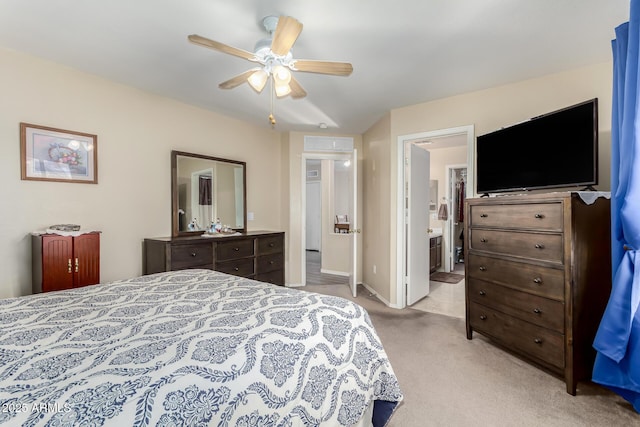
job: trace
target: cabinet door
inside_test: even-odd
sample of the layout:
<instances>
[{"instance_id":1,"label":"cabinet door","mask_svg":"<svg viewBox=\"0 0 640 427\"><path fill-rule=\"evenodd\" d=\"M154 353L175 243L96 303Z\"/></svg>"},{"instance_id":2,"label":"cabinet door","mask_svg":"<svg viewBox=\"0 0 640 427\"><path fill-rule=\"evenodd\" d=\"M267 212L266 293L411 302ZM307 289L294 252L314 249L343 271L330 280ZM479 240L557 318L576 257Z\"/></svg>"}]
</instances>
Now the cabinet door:
<instances>
[{"instance_id":1,"label":"cabinet door","mask_svg":"<svg viewBox=\"0 0 640 427\"><path fill-rule=\"evenodd\" d=\"M74 237L74 253L73 266L74 276L73 287L79 287L100 283L100 233L88 233Z\"/></svg>"},{"instance_id":2,"label":"cabinet door","mask_svg":"<svg viewBox=\"0 0 640 427\"><path fill-rule=\"evenodd\" d=\"M46 292L73 288L73 240L72 236L45 235L42 238L42 269L43 273L42 280L42 292Z\"/></svg>"}]
</instances>

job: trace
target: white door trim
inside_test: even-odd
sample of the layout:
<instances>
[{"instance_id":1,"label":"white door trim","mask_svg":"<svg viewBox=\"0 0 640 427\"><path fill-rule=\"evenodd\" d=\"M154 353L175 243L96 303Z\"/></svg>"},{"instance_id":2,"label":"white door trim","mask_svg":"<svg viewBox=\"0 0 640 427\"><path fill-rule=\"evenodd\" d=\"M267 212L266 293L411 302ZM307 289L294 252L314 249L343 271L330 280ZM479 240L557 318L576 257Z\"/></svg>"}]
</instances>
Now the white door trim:
<instances>
[{"instance_id":1,"label":"white door trim","mask_svg":"<svg viewBox=\"0 0 640 427\"><path fill-rule=\"evenodd\" d=\"M348 153L340 154L325 153L327 154L311 153L302 153L301 158L301 200L301 230L300 234L301 238L301 252L300 256L301 270L301 276L302 286L306 285L306 205L306 183L307 179L306 172L306 160L351 160L351 152Z\"/></svg>"},{"instance_id":2,"label":"white door trim","mask_svg":"<svg viewBox=\"0 0 640 427\"><path fill-rule=\"evenodd\" d=\"M405 142L415 142L429 138L433 138L461 134L466 134L467 138L467 197L473 197L475 186L475 138L474 125L467 125L458 127L398 136L396 143L397 172L396 181L397 188L396 196L396 299L398 308L404 308L407 306L406 302L405 279L405 253L404 248L406 243L404 233L405 224L404 209L404 203L405 191L404 186L405 160L404 150Z\"/></svg>"}]
</instances>

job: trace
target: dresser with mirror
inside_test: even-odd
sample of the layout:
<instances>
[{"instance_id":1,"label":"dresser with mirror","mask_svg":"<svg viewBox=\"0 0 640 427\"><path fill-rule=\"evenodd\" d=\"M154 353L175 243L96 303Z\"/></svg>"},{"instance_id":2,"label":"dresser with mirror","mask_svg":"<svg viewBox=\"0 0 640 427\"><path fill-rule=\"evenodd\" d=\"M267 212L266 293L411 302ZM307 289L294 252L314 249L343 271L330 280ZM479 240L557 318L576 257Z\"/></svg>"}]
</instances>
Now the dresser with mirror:
<instances>
[{"instance_id":1,"label":"dresser with mirror","mask_svg":"<svg viewBox=\"0 0 640 427\"><path fill-rule=\"evenodd\" d=\"M285 284L284 263L284 232L274 231L247 231L246 186L246 163L238 161L179 151L171 151L171 210L172 232L171 237L144 238L143 272L147 274L193 268L203 268L280 285Z\"/></svg>"}]
</instances>

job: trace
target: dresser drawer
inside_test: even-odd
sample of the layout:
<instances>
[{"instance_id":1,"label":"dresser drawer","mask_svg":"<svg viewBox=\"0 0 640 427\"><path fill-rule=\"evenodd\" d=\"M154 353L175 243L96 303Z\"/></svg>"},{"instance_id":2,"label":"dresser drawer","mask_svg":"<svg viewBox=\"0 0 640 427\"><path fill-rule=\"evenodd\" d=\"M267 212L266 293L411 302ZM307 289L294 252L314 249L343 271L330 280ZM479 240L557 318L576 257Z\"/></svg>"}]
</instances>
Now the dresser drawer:
<instances>
[{"instance_id":1,"label":"dresser drawer","mask_svg":"<svg viewBox=\"0 0 640 427\"><path fill-rule=\"evenodd\" d=\"M562 231L563 226L562 203L557 202L555 203L507 204L503 205L496 204L486 205L479 204L470 206L470 221L471 227L491 227L525 229L549 231Z\"/></svg>"},{"instance_id":2,"label":"dresser drawer","mask_svg":"<svg viewBox=\"0 0 640 427\"><path fill-rule=\"evenodd\" d=\"M217 262L215 267L216 271L218 271L229 274L244 277L250 277L254 275L254 258L243 258L245 259L240 259L221 262Z\"/></svg>"},{"instance_id":3,"label":"dresser drawer","mask_svg":"<svg viewBox=\"0 0 640 427\"><path fill-rule=\"evenodd\" d=\"M548 298L560 301L564 301L564 271L559 269L538 266L521 262L517 262L473 254L469 254L466 263L466 273L468 277L480 279L497 283Z\"/></svg>"},{"instance_id":4,"label":"dresser drawer","mask_svg":"<svg viewBox=\"0 0 640 427\"><path fill-rule=\"evenodd\" d=\"M256 275L256 280L277 285L284 285L284 270L278 270L265 273L260 273Z\"/></svg>"},{"instance_id":5,"label":"dresser drawer","mask_svg":"<svg viewBox=\"0 0 640 427\"><path fill-rule=\"evenodd\" d=\"M564 369L564 336L560 334L500 312L471 301L470 305L469 320L472 328L491 337L505 346L525 355L538 359L560 369Z\"/></svg>"},{"instance_id":6,"label":"dresser drawer","mask_svg":"<svg viewBox=\"0 0 640 427\"><path fill-rule=\"evenodd\" d=\"M280 270L284 268L284 261L282 253L277 253L275 254L265 255L257 257L257 274L265 273L276 270Z\"/></svg>"},{"instance_id":7,"label":"dresser drawer","mask_svg":"<svg viewBox=\"0 0 640 427\"><path fill-rule=\"evenodd\" d=\"M552 329L562 334L564 327L564 305L561 301L556 301L519 291L492 283L483 281L473 278L468 279L468 290L470 300L546 328Z\"/></svg>"},{"instance_id":8,"label":"dresser drawer","mask_svg":"<svg viewBox=\"0 0 640 427\"><path fill-rule=\"evenodd\" d=\"M222 261L254 256L254 244L253 239L244 239L242 240L238 240L223 242L218 242L216 249L216 261Z\"/></svg>"},{"instance_id":9,"label":"dresser drawer","mask_svg":"<svg viewBox=\"0 0 640 427\"><path fill-rule=\"evenodd\" d=\"M261 237L257 239L258 255L264 255L274 253L280 253L284 252L284 244L282 236L271 236L267 237Z\"/></svg>"},{"instance_id":10,"label":"dresser drawer","mask_svg":"<svg viewBox=\"0 0 640 427\"><path fill-rule=\"evenodd\" d=\"M560 234L548 234L495 230L473 229L470 232L470 249L485 251L508 255L517 256L540 260L550 261L559 263L563 263L563 236Z\"/></svg>"},{"instance_id":11,"label":"dresser drawer","mask_svg":"<svg viewBox=\"0 0 640 427\"><path fill-rule=\"evenodd\" d=\"M192 268L213 268L213 246L210 241L206 243L197 244L175 245L171 245L171 270L178 270Z\"/></svg>"}]
</instances>

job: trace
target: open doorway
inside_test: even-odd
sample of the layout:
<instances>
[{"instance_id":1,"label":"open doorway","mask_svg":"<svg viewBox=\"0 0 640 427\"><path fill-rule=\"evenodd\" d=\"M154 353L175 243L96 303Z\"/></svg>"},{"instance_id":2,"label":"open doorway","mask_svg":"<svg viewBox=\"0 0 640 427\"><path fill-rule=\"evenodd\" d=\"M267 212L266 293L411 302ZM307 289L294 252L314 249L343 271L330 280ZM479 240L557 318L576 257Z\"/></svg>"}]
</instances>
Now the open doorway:
<instances>
[{"instance_id":1,"label":"open doorway","mask_svg":"<svg viewBox=\"0 0 640 427\"><path fill-rule=\"evenodd\" d=\"M305 260L303 281L307 285L349 285L349 273L351 268L349 256L350 244L350 194L349 190L350 174L350 158L342 156L323 155L319 157L308 155L305 159L305 185L304 240Z\"/></svg>"},{"instance_id":2,"label":"open doorway","mask_svg":"<svg viewBox=\"0 0 640 427\"><path fill-rule=\"evenodd\" d=\"M442 263L437 265L436 270L430 272L430 294L411 307L417 309L457 317L464 317L464 265L462 241L459 237L464 221L459 215L466 197L471 197L473 193L474 137L473 125L402 136L398 138L398 150L402 144L411 143L430 152L430 176L428 181L413 184L431 188L430 194L435 187L437 196L432 196L429 205L429 229L433 236L441 236L441 246L429 244L432 257L442 255ZM406 292L402 288L408 286L404 271L398 271L398 301L402 301L401 307L407 306ZM398 230L405 230L405 216L402 211L404 206L398 206ZM405 266L407 257L412 256L409 250L398 254L398 265ZM399 183L404 160L399 156ZM405 187L399 185L398 189L404 197ZM398 236L398 247L403 247L402 242Z\"/></svg>"}]
</instances>

